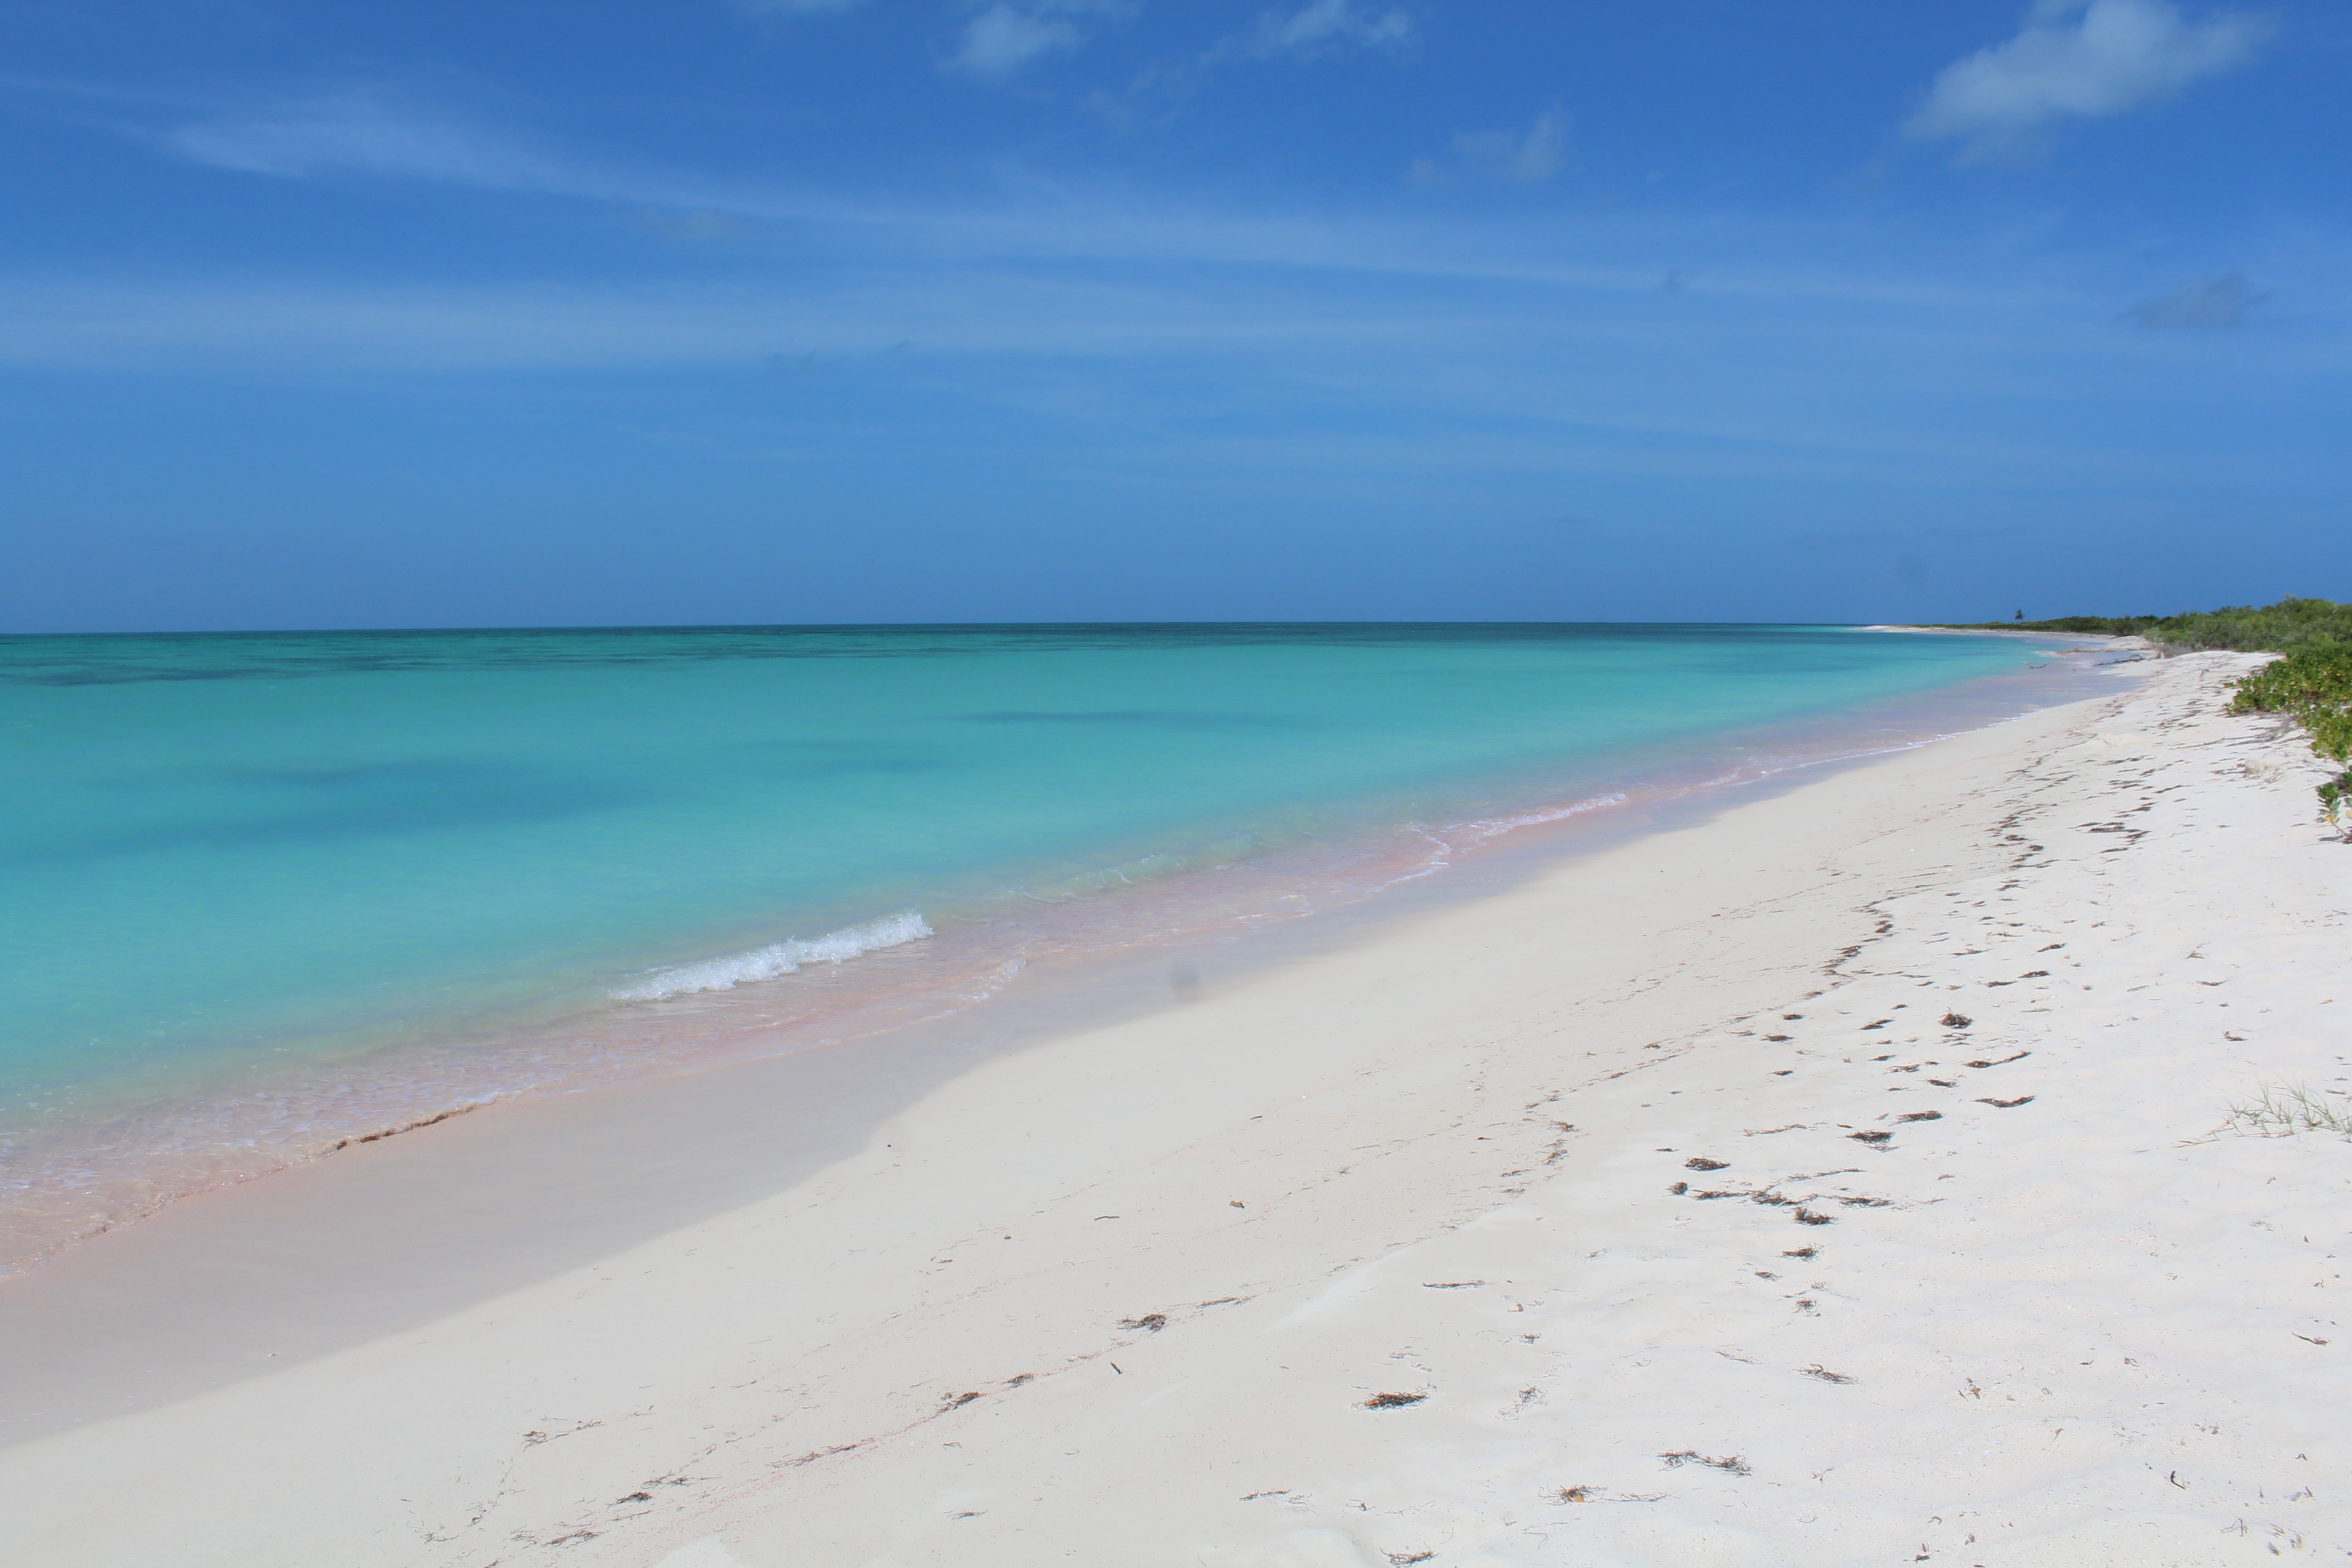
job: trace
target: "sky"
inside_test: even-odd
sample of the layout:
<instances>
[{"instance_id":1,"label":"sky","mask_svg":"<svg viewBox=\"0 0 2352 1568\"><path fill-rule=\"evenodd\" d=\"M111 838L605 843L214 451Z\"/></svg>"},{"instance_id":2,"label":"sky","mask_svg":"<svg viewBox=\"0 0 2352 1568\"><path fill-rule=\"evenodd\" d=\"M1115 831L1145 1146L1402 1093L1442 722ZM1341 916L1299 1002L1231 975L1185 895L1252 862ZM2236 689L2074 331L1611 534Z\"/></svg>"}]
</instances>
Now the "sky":
<instances>
[{"instance_id":1,"label":"sky","mask_svg":"<svg viewBox=\"0 0 2352 1568\"><path fill-rule=\"evenodd\" d=\"M0 631L1089 620L1921 620L2158 612L2352 591L2346 481L2352 477L2352 5L2312 0L2241 8L2149 0L567 0L367 6L264 0L0 0Z\"/></svg>"}]
</instances>

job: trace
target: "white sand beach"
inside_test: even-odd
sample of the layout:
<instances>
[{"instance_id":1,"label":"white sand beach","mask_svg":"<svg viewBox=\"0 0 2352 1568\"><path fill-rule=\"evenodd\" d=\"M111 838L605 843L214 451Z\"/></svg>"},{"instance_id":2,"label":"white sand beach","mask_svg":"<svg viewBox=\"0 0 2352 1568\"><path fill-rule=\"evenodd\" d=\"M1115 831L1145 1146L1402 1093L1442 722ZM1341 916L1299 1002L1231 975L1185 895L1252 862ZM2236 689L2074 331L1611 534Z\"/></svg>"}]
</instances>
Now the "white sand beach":
<instances>
[{"instance_id":1,"label":"white sand beach","mask_svg":"<svg viewBox=\"0 0 2352 1568\"><path fill-rule=\"evenodd\" d=\"M1157 1010L979 1058L876 1110L875 1131L735 1205L348 1342L267 1352L163 1401L110 1385L113 1410L0 1448L0 1558L46 1568L537 1567L1368 1568L1522 1564L1811 1568L1905 1563L2087 1568L2343 1558L2352 1548L2352 1334L2339 1319L2352 1218L2352 1142L2231 1131L2230 1109L2275 1089L2352 1089L2352 977L2343 963L2352 858L2314 818L2318 763L2279 721L2223 716L2225 684L2257 657L2201 653L2118 670L2114 693L1822 776L1567 864L1494 896L1433 910ZM561 1114L495 1109L167 1212L0 1289L0 1330L25 1365L91 1351L78 1322L175 1334L174 1241L342 1185L350 1201L446 1177L450 1153L511 1131L565 1138Z\"/></svg>"}]
</instances>

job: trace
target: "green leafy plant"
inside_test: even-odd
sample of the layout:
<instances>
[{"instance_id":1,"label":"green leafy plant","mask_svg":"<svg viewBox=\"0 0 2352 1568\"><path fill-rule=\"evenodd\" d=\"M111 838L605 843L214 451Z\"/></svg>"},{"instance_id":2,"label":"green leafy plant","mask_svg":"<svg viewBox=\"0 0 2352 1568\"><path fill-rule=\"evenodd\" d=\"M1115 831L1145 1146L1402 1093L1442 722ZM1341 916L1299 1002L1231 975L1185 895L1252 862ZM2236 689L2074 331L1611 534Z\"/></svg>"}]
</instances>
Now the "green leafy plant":
<instances>
[{"instance_id":1,"label":"green leafy plant","mask_svg":"<svg viewBox=\"0 0 2352 1568\"><path fill-rule=\"evenodd\" d=\"M2352 761L2352 644L2314 643L2299 647L2234 684L2231 713L2273 712L2291 716L2304 726L2315 754L2342 765ZM2323 817L2352 838L2352 767L2316 787Z\"/></svg>"}]
</instances>

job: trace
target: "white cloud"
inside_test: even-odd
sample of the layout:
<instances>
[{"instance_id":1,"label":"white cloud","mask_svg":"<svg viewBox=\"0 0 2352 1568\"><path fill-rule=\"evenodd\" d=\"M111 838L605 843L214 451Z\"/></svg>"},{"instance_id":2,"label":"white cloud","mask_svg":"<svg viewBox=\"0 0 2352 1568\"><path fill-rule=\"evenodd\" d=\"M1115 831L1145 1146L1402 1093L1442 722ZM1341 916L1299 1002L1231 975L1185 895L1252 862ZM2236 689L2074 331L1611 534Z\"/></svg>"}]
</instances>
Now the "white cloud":
<instances>
[{"instance_id":1,"label":"white cloud","mask_svg":"<svg viewBox=\"0 0 2352 1568\"><path fill-rule=\"evenodd\" d=\"M1121 89L1098 89L1087 96L1085 106L1118 129L1132 129L1140 120L1200 90L1212 71L1245 60L1264 61L1285 56L1301 60L1332 56L1358 47L1400 52L1412 41L1415 26L1402 5L1391 5L1376 13L1358 10L1351 0L1314 0L1296 10L1277 9L1261 13L1254 26L1220 37L1197 56L1148 65Z\"/></svg>"},{"instance_id":2,"label":"white cloud","mask_svg":"<svg viewBox=\"0 0 2352 1568\"><path fill-rule=\"evenodd\" d=\"M1556 108L1541 111L1527 132L1460 132L1454 139L1454 150L1465 166L1475 172L1516 183L1531 184L1547 179L1558 172L1565 161L1569 126L1566 117ZM1428 160L1418 160L1416 170L1426 164Z\"/></svg>"},{"instance_id":3,"label":"white cloud","mask_svg":"<svg viewBox=\"0 0 2352 1568\"><path fill-rule=\"evenodd\" d=\"M1077 49L1086 37L1070 16L1089 15L1118 19L1134 14L1134 0L1031 0L1025 5L998 0L966 24L946 66L984 79L1003 79L1046 54Z\"/></svg>"},{"instance_id":4,"label":"white cloud","mask_svg":"<svg viewBox=\"0 0 2352 1568\"><path fill-rule=\"evenodd\" d=\"M1403 174L1406 184L1422 188L1449 186L1462 173L1519 184L1535 184L1552 177L1566 163L1570 121L1556 104L1541 111L1527 130L1462 132L1453 137L1451 161L1422 155L1412 160Z\"/></svg>"},{"instance_id":5,"label":"white cloud","mask_svg":"<svg viewBox=\"0 0 2352 1568\"><path fill-rule=\"evenodd\" d=\"M2156 330L2226 330L2242 327L2250 309L2268 297L2254 290L2248 279L2241 274L2228 273L2191 281L2170 292L2136 304L2128 313L2141 327Z\"/></svg>"},{"instance_id":6,"label":"white cloud","mask_svg":"<svg viewBox=\"0 0 2352 1568\"><path fill-rule=\"evenodd\" d=\"M552 160L454 115L404 104L375 89L347 87L260 110L219 114L161 132L160 141L166 149L191 161L239 171L297 177L333 171L352 171L518 189L557 189L572 183Z\"/></svg>"},{"instance_id":7,"label":"white cloud","mask_svg":"<svg viewBox=\"0 0 2352 1568\"><path fill-rule=\"evenodd\" d=\"M1234 40L1246 52L1263 57L1285 52L1313 53L1339 46L1398 48L1412 41L1413 27L1410 15L1401 5L1376 11L1359 11L1353 0L1313 0L1295 12L1270 11L1261 16L1255 31Z\"/></svg>"},{"instance_id":8,"label":"white cloud","mask_svg":"<svg viewBox=\"0 0 2352 1568\"><path fill-rule=\"evenodd\" d=\"M2192 24L2168 0L2038 0L2018 36L1961 59L1942 70L1904 131L1917 139L1961 139L1965 156L1998 155L2022 146L2034 132L2066 116L2112 116L2168 97L2198 79L2247 63L2275 29L2269 17L2229 12Z\"/></svg>"},{"instance_id":9,"label":"white cloud","mask_svg":"<svg viewBox=\"0 0 2352 1568\"><path fill-rule=\"evenodd\" d=\"M1077 29L1069 23L1000 3L968 22L950 63L950 67L982 77L1003 78L1044 54L1077 47L1081 38Z\"/></svg>"}]
</instances>

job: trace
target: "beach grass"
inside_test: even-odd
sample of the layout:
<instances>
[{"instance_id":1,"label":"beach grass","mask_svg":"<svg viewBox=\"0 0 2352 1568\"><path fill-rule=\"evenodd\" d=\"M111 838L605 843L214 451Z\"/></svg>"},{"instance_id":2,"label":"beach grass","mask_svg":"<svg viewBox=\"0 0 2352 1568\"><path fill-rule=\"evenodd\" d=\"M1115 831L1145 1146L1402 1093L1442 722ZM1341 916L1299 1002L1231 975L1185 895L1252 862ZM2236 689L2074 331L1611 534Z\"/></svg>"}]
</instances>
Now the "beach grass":
<instances>
[{"instance_id":1,"label":"beach grass","mask_svg":"<svg viewBox=\"0 0 2352 1568\"><path fill-rule=\"evenodd\" d=\"M2266 1086L2254 1101L2232 1105L2230 1110L2230 1122L2241 1131L2261 1136L2276 1137L2309 1132L2329 1133L2352 1141L2352 1112L2304 1087Z\"/></svg>"}]
</instances>

